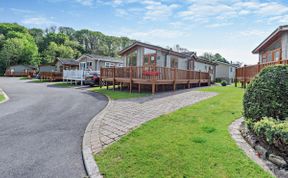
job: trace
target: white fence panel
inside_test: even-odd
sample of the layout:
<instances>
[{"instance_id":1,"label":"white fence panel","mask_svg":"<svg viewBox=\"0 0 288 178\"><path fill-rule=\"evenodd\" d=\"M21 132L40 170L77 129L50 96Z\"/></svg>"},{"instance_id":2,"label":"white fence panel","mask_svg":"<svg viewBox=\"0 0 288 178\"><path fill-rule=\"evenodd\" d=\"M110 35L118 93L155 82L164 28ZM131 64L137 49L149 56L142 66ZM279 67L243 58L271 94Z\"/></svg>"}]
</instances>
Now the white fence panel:
<instances>
[{"instance_id":1,"label":"white fence panel","mask_svg":"<svg viewBox=\"0 0 288 178\"><path fill-rule=\"evenodd\" d=\"M78 80L82 81L86 79L85 78L88 73L88 71L78 70L63 70L63 79L66 80Z\"/></svg>"}]
</instances>

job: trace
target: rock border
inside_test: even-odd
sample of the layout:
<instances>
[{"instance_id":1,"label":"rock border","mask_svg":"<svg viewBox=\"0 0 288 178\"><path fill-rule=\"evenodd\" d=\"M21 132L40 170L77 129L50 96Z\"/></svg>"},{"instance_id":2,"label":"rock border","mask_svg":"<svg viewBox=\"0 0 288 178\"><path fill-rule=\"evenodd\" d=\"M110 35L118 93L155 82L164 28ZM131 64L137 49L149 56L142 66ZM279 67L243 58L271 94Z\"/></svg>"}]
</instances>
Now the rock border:
<instances>
[{"instance_id":1,"label":"rock border","mask_svg":"<svg viewBox=\"0 0 288 178\"><path fill-rule=\"evenodd\" d=\"M91 139L91 135L93 130L99 130L99 126L94 126L95 121L101 119L103 115L107 112L107 110L111 104L112 103L110 97L103 95L108 98L108 103L103 110L99 113L90 121L85 130L85 132L83 137L82 148L82 154L84 165L85 168L87 173L90 178L100 178L104 177L102 176L98 167L95 160L94 159L93 155ZM95 140L98 141L100 144L100 140ZM93 137L96 138L100 138L98 137Z\"/></svg>"},{"instance_id":2,"label":"rock border","mask_svg":"<svg viewBox=\"0 0 288 178\"><path fill-rule=\"evenodd\" d=\"M0 88L0 93L3 94L5 99L2 101L0 103L1 104L6 102L10 99L6 93Z\"/></svg>"},{"instance_id":3,"label":"rock border","mask_svg":"<svg viewBox=\"0 0 288 178\"><path fill-rule=\"evenodd\" d=\"M255 162L266 171L268 172L275 177L283 178L287 178L288 176L288 172L284 169L278 168L282 166L276 165L274 159L280 159L280 157L273 154L268 154L267 150L258 144L255 138L253 138L253 135L249 134L244 124L244 119L243 117L241 118L236 120L230 125L228 129L230 133L232 138L236 141L237 145L245 152L247 156Z\"/></svg>"}]
</instances>

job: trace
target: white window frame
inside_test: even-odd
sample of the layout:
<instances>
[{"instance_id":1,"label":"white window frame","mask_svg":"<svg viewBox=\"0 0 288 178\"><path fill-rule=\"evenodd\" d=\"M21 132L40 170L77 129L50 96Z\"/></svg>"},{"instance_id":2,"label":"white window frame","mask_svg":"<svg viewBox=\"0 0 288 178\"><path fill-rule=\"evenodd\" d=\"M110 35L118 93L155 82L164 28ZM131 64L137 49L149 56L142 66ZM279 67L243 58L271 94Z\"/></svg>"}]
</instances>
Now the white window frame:
<instances>
[{"instance_id":1,"label":"white window frame","mask_svg":"<svg viewBox=\"0 0 288 178\"><path fill-rule=\"evenodd\" d=\"M115 65L115 63L109 62L105 62L104 66L105 64L105 67L114 67Z\"/></svg>"}]
</instances>

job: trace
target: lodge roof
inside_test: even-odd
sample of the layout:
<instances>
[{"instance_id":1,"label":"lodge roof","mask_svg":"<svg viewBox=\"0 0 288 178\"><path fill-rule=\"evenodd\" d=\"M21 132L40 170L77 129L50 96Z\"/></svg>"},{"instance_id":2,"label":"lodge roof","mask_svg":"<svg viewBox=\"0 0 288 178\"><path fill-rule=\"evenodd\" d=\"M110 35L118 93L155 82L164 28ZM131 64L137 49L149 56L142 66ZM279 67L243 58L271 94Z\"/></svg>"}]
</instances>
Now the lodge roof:
<instances>
[{"instance_id":1,"label":"lodge roof","mask_svg":"<svg viewBox=\"0 0 288 178\"><path fill-rule=\"evenodd\" d=\"M140 46L145 47L150 49L159 50L159 51L174 55L180 57L185 57L183 58L188 57L185 54L178 52L171 50L173 49L168 49L158 46L146 43L141 42L139 41L135 41L133 44L125 48L118 53L121 55L123 55L128 52L136 46Z\"/></svg>"},{"instance_id":2,"label":"lodge roof","mask_svg":"<svg viewBox=\"0 0 288 178\"><path fill-rule=\"evenodd\" d=\"M96 60L108 62L123 63L123 59L122 58L118 58L107 56L98 55L92 54L85 54L83 55L76 60L77 61L79 62L83 57L87 57L91 59L92 60Z\"/></svg>"},{"instance_id":3,"label":"lodge roof","mask_svg":"<svg viewBox=\"0 0 288 178\"><path fill-rule=\"evenodd\" d=\"M285 31L288 31L288 25L283 25L285 26L280 26L275 30L262 42L252 51L253 54L257 54L258 53L263 49L264 49L269 45L279 38L281 34Z\"/></svg>"},{"instance_id":4,"label":"lodge roof","mask_svg":"<svg viewBox=\"0 0 288 178\"><path fill-rule=\"evenodd\" d=\"M31 65L23 64L19 64L15 65L9 66L9 68L19 66L24 66L28 68L35 69L36 69L36 67Z\"/></svg>"},{"instance_id":5,"label":"lodge roof","mask_svg":"<svg viewBox=\"0 0 288 178\"><path fill-rule=\"evenodd\" d=\"M57 57L57 59L61 64L65 65L78 66L79 64L79 62L74 59L62 58Z\"/></svg>"}]
</instances>

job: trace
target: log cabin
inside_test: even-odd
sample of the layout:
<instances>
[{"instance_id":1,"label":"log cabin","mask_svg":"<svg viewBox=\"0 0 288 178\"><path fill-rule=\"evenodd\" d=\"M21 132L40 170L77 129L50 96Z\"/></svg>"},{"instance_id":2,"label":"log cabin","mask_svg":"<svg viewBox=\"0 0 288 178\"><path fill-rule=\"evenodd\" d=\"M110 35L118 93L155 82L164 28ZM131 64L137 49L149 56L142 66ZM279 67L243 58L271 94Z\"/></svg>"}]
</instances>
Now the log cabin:
<instances>
[{"instance_id":1,"label":"log cabin","mask_svg":"<svg viewBox=\"0 0 288 178\"><path fill-rule=\"evenodd\" d=\"M258 64L241 67L236 69L236 77L235 86L237 86L237 82L241 82L242 86L245 88L247 83L248 83L265 67L270 65L281 64L287 64L288 62L288 25L284 25L286 26L280 26L275 30L263 41L251 52L254 54L258 54L259 58Z\"/></svg>"},{"instance_id":2,"label":"log cabin","mask_svg":"<svg viewBox=\"0 0 288 178\"><path fill-rule=\"evenodd\" d=\"M121 67L123 66L123 62L122 58L116 57L112 57L99 55L91 54L85 54L81 56L75 61L79 62L79 65L80 69L96 71L100 71L100 68L103 67L111 67L115 66L117 67Z\"/></svg>"},{"instance_id":3,"label":"log cabin","mask_svg":"<svg viewBox=\"0 0 288 178\"><path fill-rule=\"evenodd\" d=\"M4 76L11 77L30 77L28 76L32 77L36 71L36 67L29 65L22 65L18 64L20 65L14 65L7 68L4 74Z\"/></svg>"},{"instance_id":4,"label":"log cabin","mask_svg":"<svg viewBox=\"0 0 288 178\"><path fill-rule=\"evenodd\" d=\"M216 63L197 57L196 53L192 52L179 52L153 45L137 41L119 52L123 59L124 63L124 67L105 68L101 68L101 76L104 81L113 83L113 89L116 83L121 85L123 84L127 85L131 92L132 88L136 86L136 87L140 93L142 86L150 86L153 94L158 90L158 87L168 86L172 86L174 91L179 86L185 86L189 88L193 85L199 86L204 85L210 85L210 83L214 81Z\"/></svg>"}]
</instances>

